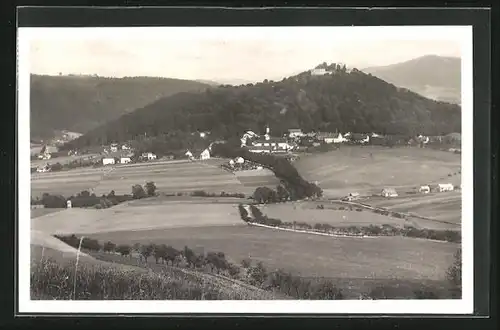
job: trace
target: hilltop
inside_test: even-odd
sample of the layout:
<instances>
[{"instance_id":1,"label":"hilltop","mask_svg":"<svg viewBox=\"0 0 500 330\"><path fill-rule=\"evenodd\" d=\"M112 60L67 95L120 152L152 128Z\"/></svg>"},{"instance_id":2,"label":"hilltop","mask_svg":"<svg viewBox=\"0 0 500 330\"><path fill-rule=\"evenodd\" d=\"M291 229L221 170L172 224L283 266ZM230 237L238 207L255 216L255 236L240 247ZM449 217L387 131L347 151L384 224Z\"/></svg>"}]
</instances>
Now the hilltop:
<instances>
[{"instance_id":1,"label":"hilltop","mask_svg":"<svg viewBox=\"0 0 500 330\"><path fill-rule=\"evenodd\" d=\"M75 75L63 76L31 75L31 94L30 98L31 132L31 138L52 138L56 130L67 130L81 133L85 133L111 120L117 119L123 114L133 111L159 99L181 92L190 91L196 92L206 89L209 85L199 82L167 78L145 77L136 77L114 78L91 76L81 76Z\"/></svg>"},{"instance_id":2,"label":"hilltop","mask_svg":"<svg viewBox=\"0 0 500 330\"><path fill-rule=\"evenodd\" d=\"M459 104L461 101L461 59L454 57L444 57L432 55L428 55L404 62L386 66L366 68L362 70L378 77L397 86L409 89L426 97L437 100Z\"/></svg>"},{"instance_id":3,"label":"hilltop","mask_svg":"<svg viewBox=\"0 0 500 330\"><path fill-rule=\"evenodd\" d=\"M461 109L457 105L431 100L408 90L399 88L378 78L355 69L351 71L339 66L333 73L321 76L316 76L307 71L296 76L285 78L278 82L264 80L260 83L235 86L224 85L220 87L209 89L202 93L193 93L185 92L166 97L95 129L67 144L65 148L78 148L87 146L135 139L140 136L154 137L199 131L212 131L211 138L221 138L228 139L241 136L244 131L250 129L256 132L262 132L266 124L270 125L273 135L280 136L290 128L299 127L306 131L316 130L333 131L369 132L373 131L385 134L397 134L414 135L418 134L437 135L460 131L461 123Z\"/></svg>"}]
</instances>

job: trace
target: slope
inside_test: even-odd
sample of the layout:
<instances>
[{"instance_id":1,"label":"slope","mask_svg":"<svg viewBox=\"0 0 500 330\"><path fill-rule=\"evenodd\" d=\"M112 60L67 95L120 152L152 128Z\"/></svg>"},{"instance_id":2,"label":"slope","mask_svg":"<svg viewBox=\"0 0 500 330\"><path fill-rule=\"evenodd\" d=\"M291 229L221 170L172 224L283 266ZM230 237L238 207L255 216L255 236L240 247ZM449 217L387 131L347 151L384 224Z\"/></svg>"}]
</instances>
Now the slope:
<instances>
[{"instance_id":1,"label":"slope","mask_svg":"<svg viewBox=\"0 0 500 330\"><path fill-rule=\"evenodd\" d=\"M259 132L269 123L273 135L280 135L286 132L289 127L300 127L306 131L315 130L365 132L375 131L387 134L398 134L413 135L418 134L437 135L460 131L461 112L459 106L430 100L413 92L398 89L393 85L355 69L351 72L342 70L323 76L313 76L308 72L276 82L270 81L238 87L227 85L208 90L203 93L179 93L170 97L163 98L147 106L100 127L67 144L66 148L77 148L119 141L129 140L146 135L150 137L171 134L175 131L189 132L210 130L212 138L224 138L239 137L247 129Z\"/></svg>"},{"instance_id":2,"label":"slope","mask_svg":"<svg viewBox=\"0 0 500 330\"><path fill-rule=\"evenodd\" d=\"M52 137L55 130L67 130L84 133L109 121L117 118L126 113L142 107L161 98L185 91L201 91L209 86L205 83L168 78L140 77L112 78L92 76L59 76L31 75L30 99L31 131L32 138L47 137Z\"/></svg>"},{"instance_id":3,"label":"slope","mask_svg":"<svg viewBox=\"0 0 500 330\"><path fill-rule=\"evenodd\" d=\"M372 74L382 79L395 85L409 89L426 97L433 99L460 104L461 100L461 59L453 57L444 57L432 55L428 55L404 62L381 67L374 67L363 69L364 72Z\"/></svg>"}]
</instances>

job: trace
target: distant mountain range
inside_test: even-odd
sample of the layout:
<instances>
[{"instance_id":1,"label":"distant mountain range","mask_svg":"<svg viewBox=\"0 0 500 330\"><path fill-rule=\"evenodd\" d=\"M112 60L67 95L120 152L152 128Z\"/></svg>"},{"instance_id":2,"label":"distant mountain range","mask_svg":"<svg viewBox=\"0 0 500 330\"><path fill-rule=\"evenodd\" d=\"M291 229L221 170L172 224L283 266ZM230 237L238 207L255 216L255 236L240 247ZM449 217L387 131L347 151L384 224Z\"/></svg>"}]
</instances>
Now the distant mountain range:
<instances>
[{"instance_id":1,"label":"distant mountain range","mask_svg":"<svg viewBox=\"0 0 500 330\"><path fill-rule=\"evenodd\" d=\"M138 77L112 78L92 76L80 76L76 75L64 76L31 75L30 107L31 123L31 139L52 138L57 130L64 130L85 133L110 121L118 118L122 115L133 111L157 100L177 93L189 91L198 92L210 87L210 84L186 80L150 77Z\"/></svg>"},{"instance_id":2,"label":"distant mountain range","mask_svg":"<svg viewBox=\"0 0 500 330\"><path fill-rule=\"evenodd\" d=\"M431 99L459 104L461 104L461 59L454 57L444 57L433 55L428 55L404 62L385 66L365 68L361 71L371 74L397 86L409 89L426 97Z\"/></svg>"},{"instance_id":3,"label":"distant mountain range","mask_svg":"<svg viewBox=\"0 0 500 330\"><path fill-rule=\"evenodd\" d=\"M160 137L167 142L172 135L182 136L171 147L184 148L185 136L197 131L211 131L211 137L228 139L238 137L247 130L261 132L268 123L274 135L280 136L290 128L299 127L306 131L310 130L364 132L375 132L386 134L414 135L419 134L436 135L460 132L461 122L461 110L459 105L434 101L408 90L399 88L376 77L354 69L350 71L339 67L332 75L314 76L308 71L276 82L271 81L241 86L226 86L208 89L201 93L185 92L162 98L146 106L99 127L70 142L66 148L79 148L98 144L125 141L147 136L149 138Z\"/></svg>"}]
</instances>

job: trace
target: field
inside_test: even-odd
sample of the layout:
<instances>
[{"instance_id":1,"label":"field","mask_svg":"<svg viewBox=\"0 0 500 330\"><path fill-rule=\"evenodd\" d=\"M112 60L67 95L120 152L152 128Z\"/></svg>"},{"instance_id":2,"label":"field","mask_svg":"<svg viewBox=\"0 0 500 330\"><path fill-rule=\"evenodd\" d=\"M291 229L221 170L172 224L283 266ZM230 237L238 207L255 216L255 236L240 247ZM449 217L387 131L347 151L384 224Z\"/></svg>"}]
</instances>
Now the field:
<instances>
[{"instance_id":1,"label":"field","mask_svg":"<svg viewBox=\"0 0 500 330\"><path fill-rule=\"evenodd\" d=\"M407 147L389 148L370 146L341 146L338 150L328 152L302 156L294 164L301 175L307 180L318 183L324 191L325 196L337 198L344 196L351 192L358 192L364 194L380 193L384 187L393 187L397 189L410 189L424 184L441 183L451 183L460 186L460 178L461 160L460 155L426 148ZM451 178L447 174L452 174Z\"/></svg>"},{"instance_id":2,"label":"field","mask_svg":"<svg viewBox=\"0 0 500 330\"><path fill-rule=\"evenodd\" d=\"M150 204L140 201L119 205L112 208L102 210L75 208L69 209L32 219L31 226L32 230L37 230L48 233L55 234L91 233L124 230L133 232L141 230L183 227L190 228L200 226L243 225L236 205L225 203L196 203L192 202L166 201Z\"/></svg>"},{"instance_id":3,"label":"field","mask_svg":"<svg viewBox=\"0 0 500 330\"><path fill-rule=\"evenodd\" d=\"M365 209L361 212L355 211L355 207L353 211L345 210L338 210L338 205L335 210L329 209L327 204L324 209L316 209L317 203L311 203L303 202L301 203L274 204L261 207L262 212L269 217L279 219L283 221L294 222L304 222L313 225L317 223L328 224L338 227L359 226L363 226L389 224L395 226L403 226L407 222L403 219L376 214Z\"/></svg>"},{"instance_id":4,"label":"field","mask_svg":"<svg viewBox=\"0 0 500 330\"><path fill-rule=\"evenodd\" d=\"M275 189L279 182L279 181L276 177L273 172L267 169L261 169L263 170L258 170L236 171L235 174L236 178L248 189L252 192L258 187L265 186L270 188Z\"/></svg>"},{"instance_id":5,"label":"field","mask_svg":"<svg viewBox=\"0 0 500 330\"><path fill-rule=\"evenodd\" d=\"M315 276L335 278L355 278L388 279L392 278L407 279L420 279L439 280L444 278L446 269L451 264L457 244L434 242L416 239L397 237L361 238L334 238L315 235L304 234L247 226L221 226L213 227L175 228L138 231L121 231L91 234L87 236L104 241L110 240L116 243L165 243L180 249L186 245L200 250L211 251L223 251L230 260L239 261L245 258L262 261L268 269L281 268L303 276Z\"/></svg>"},{"instance_id":6,"label":"field","mask_svg":"<svg viewBox=\"0 0 500 330\"><path fill-rule=\"evenodd\" d=\"M371 198L363 202L373 206L386 208L390 210L415 214L424 217L459 224L461 223L461 201L462 195L460 191L436 193L422 195L404 196L389 199L385 198Z\"/></svg>"}]
</instances>

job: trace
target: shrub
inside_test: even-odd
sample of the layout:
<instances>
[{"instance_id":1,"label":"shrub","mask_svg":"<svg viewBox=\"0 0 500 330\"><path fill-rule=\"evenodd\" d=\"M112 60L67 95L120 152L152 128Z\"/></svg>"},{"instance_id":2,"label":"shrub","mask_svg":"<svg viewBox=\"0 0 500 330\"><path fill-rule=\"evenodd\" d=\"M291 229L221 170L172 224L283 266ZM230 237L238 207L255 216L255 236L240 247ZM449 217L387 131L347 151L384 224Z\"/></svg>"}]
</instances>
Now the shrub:
<instances>
[{"instance_id":1,"label":"shrub","mask_svg":"<svg viewBox=\"0 0 500 330\"><path fill-rule=\"evenodd\" d=\"M356 208L357 213L358 212L362 212L364 210L361 208Z\"/></svg>"},{"instance_id":2,"label":"shrub","mask_svg":"<svg viewBox=\"0 0 500 330\"><path fill-rule=\"evenodd\" d=\"M145 198L147 195L143 187L142 186L137 184L132 187L132 195L134 199L138 199Z\"/></svg>"},{"instance_id":3,"label":"shrub","mask_svg":"<svg viewBox=\"0 0 500 330\"><path fill-rule=\"evenodd\" d=\"M115 250L123 256L125 256L130 255L131 251L131 247L128 245L119 245Z\"/></svg>"},{"instance_id":4,"label":"shrub","mask_svg":"<svg viewBox=\"0 0 500 330\"><path fill-rule=\"evenodd\" d=\"M116 248L116 244L113 243L109 241L107 242L103 245L103 251L106 252L114 252Z\"/></svg>"},{"instance_id":5,"label":"shrub","mask_svg":"<svg viewBox=\"0 0 500 330\"><path fill-rule=\"evenodd\" d=\"M46 208L66 208L67 206L66 200L63 196L59 195L51 195L47 193L44 193L41 200L41 204Z\"/></svg>"},{"instance_id":6,"label":"shrub","mask_svg":"<svg viewBox=\"0 0 500 330\"><path fill-rule=\"evenodd\" d=\"M246 209L243 205L244 204L239 204L238 207L241 219L246 222L252 221L251 220L251 218L250 218L247 210Z\"/></svg>"},{"instance_id":7,"label":"shrub","mask_svg":"<svg viewBox=\"0 0 500 330\"><path fill-rule=\"evenodd\" d=\"M248 258L246 258L241 261L241 266L246 269L247 267L248 269L251 265L251 260Z\"/></svg>"},{"instance_id":8,"label":"shrub","mask_svg":"<svg viewBox=\"0 0 500 330\"><path fill-rule=\"evenodd\" d=\"M446 274L447 280L451 283L451 287L452 297L456 298L461 296L462 288L462 252L460 247L455 253L453 262L447 270Z\"/></svg>"},{"instance_id":9,"label":"shrub","mask_svg":"<svg viewBox=\"0 0 500 330\"><path fill-rule=\"evenodd\" d=\"M155 196L156 194L156 190L157 188L154 182L150 181L151 182L147 182L144 187L145 189L146 194L149 196Z\"/></svg>"}]
</instances>

